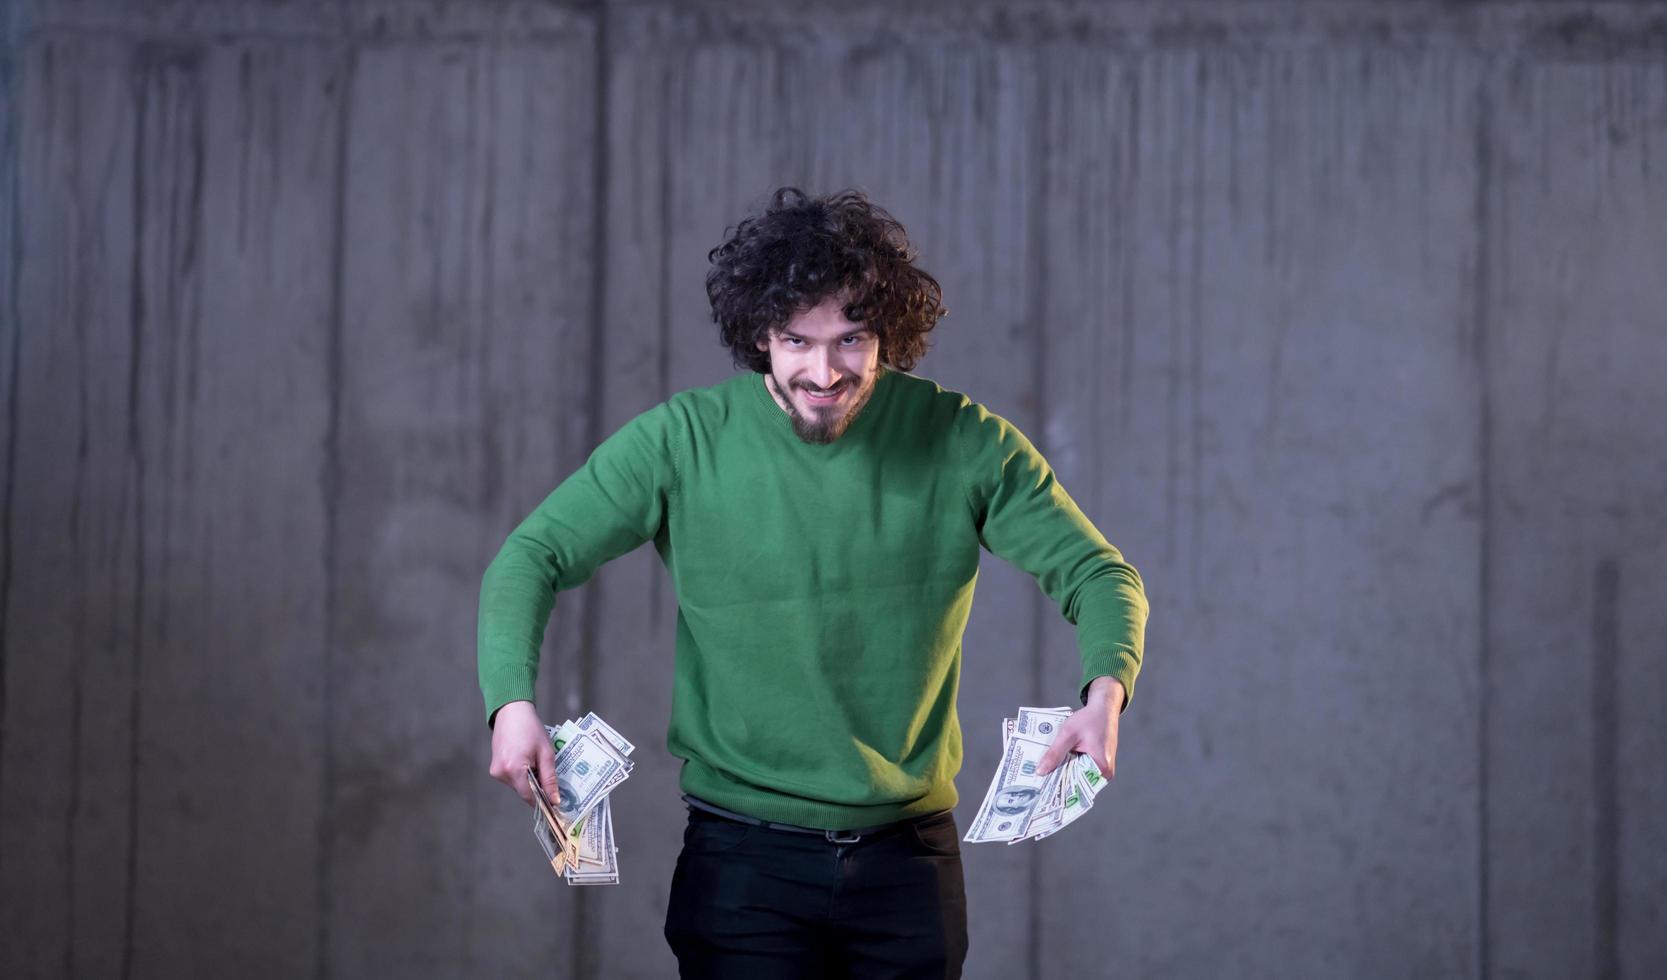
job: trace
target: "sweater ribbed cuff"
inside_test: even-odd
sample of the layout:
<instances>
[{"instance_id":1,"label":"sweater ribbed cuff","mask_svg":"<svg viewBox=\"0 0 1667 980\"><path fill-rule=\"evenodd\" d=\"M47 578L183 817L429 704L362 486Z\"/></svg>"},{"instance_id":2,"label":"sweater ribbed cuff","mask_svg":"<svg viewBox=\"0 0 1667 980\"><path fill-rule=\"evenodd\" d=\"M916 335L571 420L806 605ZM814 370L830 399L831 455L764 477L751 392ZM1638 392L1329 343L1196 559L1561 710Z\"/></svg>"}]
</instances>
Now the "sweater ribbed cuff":
<instances>
[{"instance_id":1,"label":"sweater ribbed cuff","mask_svg":"<svg viewBox=\"0 0 1667 980\"><path fill-rule=\"evenodd\" d=\"M1125 695L1122 707L1125 711L1132 700L1135 679L1139 671L1140 662L1138 656L1129 650L1086 651L1082 656L1083 672L1079 693L1079 703L1086 704L1087 690L1092 681L1101 676L1112 676L1122 685Z\"/></svg>"},{"instance_id":2,"label":"sweater ribbed cuff","mask_svg":"<svg viewBox=\"0 0 1667 980\"><path fill-rule=\"evenodd\" d=\"M510 702L522 700L533 701L535 679L531 672L517 668L502 668L488 672L482 672L480 679L488 727L493 726L498 709Z\"/></svg>"}]
</instances>

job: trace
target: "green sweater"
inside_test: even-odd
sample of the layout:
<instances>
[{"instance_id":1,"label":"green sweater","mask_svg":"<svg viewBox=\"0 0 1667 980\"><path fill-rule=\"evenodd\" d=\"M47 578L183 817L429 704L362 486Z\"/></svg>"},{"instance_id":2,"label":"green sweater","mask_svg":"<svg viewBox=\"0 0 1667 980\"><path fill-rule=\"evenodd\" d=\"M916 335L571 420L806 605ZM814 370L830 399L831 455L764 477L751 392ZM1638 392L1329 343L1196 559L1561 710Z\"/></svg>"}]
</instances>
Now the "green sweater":
<instances>
[{"instance_id":1,"label":"green sweater","mask_svg":"<svg viewBox=\"0 0 1667 980\"><path fill-rule=\"evenodd\" d=\"M674 583L679 607L669 751L683 760L682 789L719 806L776 822L833 829L871 825L952 807L963 750L956 708L962 637L972 602L981 545L1033 575L1078 631L1083 686L1099 675L1116 677L1131 696L1141 660L1147 605L1139 575L1082 514L1029 441L1013 426L962 395L908 374L883 370L870 401L842 437L826 445L804 443L755 372L677 395L625 424L513 531L484 576L479 623L479 673L488 717L509 700L532 699L541 643L557 592L580 585L603 563L652 539Z\"/></svg>"}]
</instances>

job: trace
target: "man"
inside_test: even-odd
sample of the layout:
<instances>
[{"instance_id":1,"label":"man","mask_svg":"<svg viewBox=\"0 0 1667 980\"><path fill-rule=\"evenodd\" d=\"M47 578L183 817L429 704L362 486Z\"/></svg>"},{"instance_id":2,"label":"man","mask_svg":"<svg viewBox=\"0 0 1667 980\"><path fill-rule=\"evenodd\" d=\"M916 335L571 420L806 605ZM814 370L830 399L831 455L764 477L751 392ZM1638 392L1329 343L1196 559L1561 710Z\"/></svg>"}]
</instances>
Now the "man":
<instances>
[{"instance_id":1,"label":"man","mask_svg":"<svg viewBox=\"0 0 1667 980\"><path fill-rule=\"evenodd\" d=\"M1014 427L963 396L910 374L943 310L937 281L916 266L903 227L857 192L816 199L783 187L762 213L741 222L709 256L708 292L721 338L746 372L712 387L681 392L623 426L513 532L484 577L480 626L480 680L493 733L492 775L529 798L523 775L530 764L553 796L552 752L532 699L541 640L556 592L582 583L604 562L652 540L672 578L680 604L669 750L680 759L690 821L674 878L665 932L685 977L959 977L967 940L953 779L963 757L954 697L981 545L1032 573L1079 631L1082 707L1060 729L1042 772L1080 750L1112 776L1118 719L1140 665L1147 608L1140 577L1077 509L1031 444Z\"/></svg>"}]
</instances>

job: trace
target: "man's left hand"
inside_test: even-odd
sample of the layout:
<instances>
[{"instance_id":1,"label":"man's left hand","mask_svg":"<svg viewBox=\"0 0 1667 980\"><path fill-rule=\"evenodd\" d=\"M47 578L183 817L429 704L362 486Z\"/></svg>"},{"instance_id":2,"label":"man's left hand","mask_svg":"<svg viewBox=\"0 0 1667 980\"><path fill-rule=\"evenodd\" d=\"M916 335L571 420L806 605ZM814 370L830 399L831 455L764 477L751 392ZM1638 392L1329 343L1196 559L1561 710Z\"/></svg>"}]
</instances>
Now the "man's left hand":
<instances>
[{"instance_id":1,"label":"man's left hand","mask_svg":"<svg viewBox=\"0 0 1667 980\"><path fill-rule=\"evenodd\" d=\"M1070 752L1079 751L1089 756L1098 767L1102 776L1110 781L1114 774L1118 735L1118 720L1126 696L1122 684L1110 676L1100 676L1089 685L1086 704L1062 725L1051 746L1044 755L1037 770L1038 775L1047 775L1064 761Z\"/></svg>"}]
</instances>

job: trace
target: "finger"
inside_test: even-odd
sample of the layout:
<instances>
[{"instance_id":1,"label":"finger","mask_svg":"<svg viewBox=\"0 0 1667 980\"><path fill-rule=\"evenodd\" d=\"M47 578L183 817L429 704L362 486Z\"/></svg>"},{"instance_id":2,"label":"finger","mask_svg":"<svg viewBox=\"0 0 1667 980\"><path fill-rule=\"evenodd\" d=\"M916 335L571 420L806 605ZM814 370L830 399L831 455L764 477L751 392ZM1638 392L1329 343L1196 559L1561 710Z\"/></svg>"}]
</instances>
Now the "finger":
<instances>
[{"instance_id":1,"label":"finger","mask_svg":"<svg viewBox=\"0 0 1667 980\"><path fill-rule=\"evenodd\" d=\"M1086 747L1085 752L1098 768L1102 777L1108 780L1113 779L1114 769L1113 761L1115 750L1114 746L1109 752L1106 744L1092 741Z\"/></svg>"},{"instance_id":2,"label":"finger","mask_svg":"<svg viewBox=\"0 0 1667 980\"><path fill-rule=\"evenodd\" d=\"M1103 773L1108 780L1112 779L1115 774L1117 753L1119 744L1117 727L1112 724L1104 741L1104 766Z\"/></svg>"}]
</instances>

